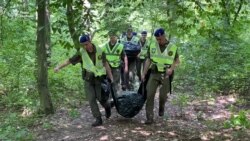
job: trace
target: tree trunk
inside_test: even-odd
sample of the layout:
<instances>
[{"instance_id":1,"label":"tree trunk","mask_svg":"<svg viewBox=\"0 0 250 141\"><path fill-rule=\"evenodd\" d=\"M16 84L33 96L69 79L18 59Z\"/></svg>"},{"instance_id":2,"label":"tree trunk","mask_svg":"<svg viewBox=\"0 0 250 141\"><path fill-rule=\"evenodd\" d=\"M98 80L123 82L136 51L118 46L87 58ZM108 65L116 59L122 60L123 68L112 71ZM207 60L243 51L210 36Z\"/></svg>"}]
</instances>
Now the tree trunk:
<instances>
[{"instance_id":1,"label":"tree trunk","mask_svg":"<svg viewBox=\"0 0 250 141\"><path fill-rule=\"evenodd\" d=\"M73 41L76 49L78 50L80 49L80 45L78 40L79 36L76 31L75 28L76 30L76 26L74 20L74 11L72 6L72 2L74 1L71 0L67 0L67 11L66 16L67 14L67 20L70 34Z\"/></svg>"},{"instance_id":2,"label":"tree trunk","mask_svg":"<svg viewBox=\"0 0 250 141\"><path fill-rule=\"evenodd\" d=\"M50 19L49 6L48 8L50 1L51 0L47 0L46 12L46 16L45 20L47 21L45 21L47 29L46 27L46 31L47 32L46 36L47 34L46 38L47 36L46 41L47 41L46 46L46 55L47 59L46 57L47 61L46 59L47 63L47 66L50 67L51 63L51 30L50 26L51 27L50 23Z\"/></svg>"},{"instance_id":3,"label":"tree trunk","mask_svg":"<svg viewBox=\"0 0 250 141\"><path fill-rule=\"evenodd\" d=\"M47 7L47 0L37 0L38 10L38 16L37 35L37 43L36 47L37 59L37 76L38 92L40 96L40 101L41 111L47 115L50 114L54 113L53 105L51 99L48 87L48 80L47 61L46 46L49 46L47 36L49 35L48 33L49 23L46 11Z\"/></svg>"},{"instance_id":4,"label":"tree trunk","mask_svg":"<svg viewBox=\"0 0 250 141\"><path fill-rule=\"evenodd\" d=\"M4 39L3 40L4 36L4 32L3 29L4 31L3 25L4 27L3 22L3 18L5 5L5 1L0 1L0 35L1 33L0 38L0 48L3 47Z\"/></svg>"},{"instance_id":5,"label":"tree trunk","mask_svg":"<svg viewBox=\"0 0 250 141\"><path fill-rule=\"evenodd\" d=\"M224 17L225 27L230 27L231 23L230 12L231 2L230 1L222 0L223 14L224 14L223 17L224 15L223 19Z\"/></svg>"},{"instance_id":6,"label":"tree trunk","mask_svg":"<svg viewBox=\"0 0 250 141\"><path fill-rule=\"evenodd\" d=\"M235 11L234 21L233 19L233 24L237 21L237 17L238 17L243 5L243 0L240 0L240 2L236 12Z\"/></svg>"},{"instance_id":7,"label":"tree trunk","mask_svg":"<svg viewBox=\"0 0 250 141\"><path fill-rule=\"evenodd\" d=\"M29 8L29 0L23 0L24 8L27 10L25 11L30 11L28 10Z\"/></svg>"},{"instance_id":8,"label":"tree trunk","mask_svg":"<svg viewBox=\"0 0 250 141\"><path fill-rule=\"evenodd\" d=\"M4 16L0 15L0 48L3 47L3 42L4 44L3 39L4 35L2 34L4 33L3 28L3 17ZM0 12L1 12L1 11L0 10Z\"/></svg>"}]
</instances>

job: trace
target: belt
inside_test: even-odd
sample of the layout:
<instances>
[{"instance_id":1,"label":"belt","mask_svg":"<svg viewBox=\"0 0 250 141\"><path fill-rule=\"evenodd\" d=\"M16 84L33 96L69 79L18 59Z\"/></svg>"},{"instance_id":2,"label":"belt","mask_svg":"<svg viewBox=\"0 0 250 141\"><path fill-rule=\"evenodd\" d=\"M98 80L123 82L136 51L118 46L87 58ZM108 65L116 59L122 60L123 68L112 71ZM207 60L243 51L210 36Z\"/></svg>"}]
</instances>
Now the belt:
<instances>
[{"instance_id":1,"label":"belt","mask_svg":"<svg viewBox=\"0 0 250 141\"><path fill-rule=\"evenodd\" d=\"M158 71L156 64L155 64L151 66L151 72L154 73L165 73L166 72L166 68L165 67L164 71L160 72L162 71Z\"/></svg>"},{"instance_id":2,"label":"belt","mask_svg":"<svg viewBox=\"0 0 250 141\"><path fill-rule=\"evenodd\" d=\"M160 72L162 71L155 70L151 70L152 73L166 73L166 71Z\"/></svg>"}]
</instances>

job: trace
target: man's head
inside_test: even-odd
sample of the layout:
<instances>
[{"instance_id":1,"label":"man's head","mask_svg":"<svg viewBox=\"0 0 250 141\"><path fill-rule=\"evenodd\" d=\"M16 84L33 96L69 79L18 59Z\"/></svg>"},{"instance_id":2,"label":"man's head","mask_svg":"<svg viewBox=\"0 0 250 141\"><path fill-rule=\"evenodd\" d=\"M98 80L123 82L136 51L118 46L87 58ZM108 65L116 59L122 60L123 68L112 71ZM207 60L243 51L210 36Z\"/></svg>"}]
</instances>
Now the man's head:
<instances>
[{"instance_id":1,"label":"man's head","mask_svg":"<svg viewBox=\"0 0 250 141\"><path fill-rule=\"evenodd\" d=\"M109 34L109 36L111 43L116 43L117 41L117 33L113 31L111 31L107 34Z\"/></svg>"},{"instance_id":2,"label":"man's head","mask_svg":"<svg viewBox=\"0 0 250 141\"><path fill-rule=\"evenodd\" d=\"M147 31L142 31L141 34L141 40L145 41L147 36Z\"/></svg>"},{"instance_id":3,"label":"man's head","mask_svg":"<svg viewBox=\"0 0 250 141\"><path fill-rule=\"evenodd\" d=\"M163 28L160 28L156 30L154 34L154 35L156 39L159 44L160 45L164 45L167 41L165 36L165 32Z\"/></svg>"},{"instance_id":4,"label":"man's head","mask_svg":"<svg viewBox=\"0 0 250 141\"><path fill-rule=\"evenodd\" d=\"M90 37L87 35L82 35L79 37L79 41L80 43L87 51L92 52L93 48L92 50L92 44L90 40Z\"/></svg>"},{"instance_id":5,"label":"man's head","mask_svg":"<svg viewBox=\"0 0 250 141\"><path fill-rule=\"evenodd\" d=\"M131 26L127 29L127 37L130 38L133 36L133 30Z\"/></svg>"}]
</instances>

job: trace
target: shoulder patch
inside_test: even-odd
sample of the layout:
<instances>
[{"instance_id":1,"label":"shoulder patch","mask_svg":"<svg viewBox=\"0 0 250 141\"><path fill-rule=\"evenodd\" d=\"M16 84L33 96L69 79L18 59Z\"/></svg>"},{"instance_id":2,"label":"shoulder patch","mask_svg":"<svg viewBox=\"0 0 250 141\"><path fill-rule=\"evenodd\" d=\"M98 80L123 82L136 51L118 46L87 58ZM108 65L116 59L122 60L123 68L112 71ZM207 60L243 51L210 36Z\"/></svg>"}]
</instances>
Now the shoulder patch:
<instances>
[{"instance_id":1,"label":"shoulder patch","mask_svg":"<svg viewBox=\"0 0 250 141\"><path fill-rule=\"evenodd\" d=\"M169 51L168 54L170 56L174 55L173 54L173 51Z\"/></svg>"},{"instance_id":2,"label":"shoulder patch","mask_svg":"<svg viewBox=\"0 0 250 141\"><path fill-rule=\"evenodd\" d=\"M116 53L119 53L121 51L118 49L117 48Z\"/></svg>"},{"instance_id":3,"label":"shoulder patch","mask_svg":"<svg viewBox=\"0 0 250 141\"><path fill-rule=\"evenodd\" d=\"M102 59L102 55L99 55L98 58L100 61Z\"/></svg>"}]
</instances>

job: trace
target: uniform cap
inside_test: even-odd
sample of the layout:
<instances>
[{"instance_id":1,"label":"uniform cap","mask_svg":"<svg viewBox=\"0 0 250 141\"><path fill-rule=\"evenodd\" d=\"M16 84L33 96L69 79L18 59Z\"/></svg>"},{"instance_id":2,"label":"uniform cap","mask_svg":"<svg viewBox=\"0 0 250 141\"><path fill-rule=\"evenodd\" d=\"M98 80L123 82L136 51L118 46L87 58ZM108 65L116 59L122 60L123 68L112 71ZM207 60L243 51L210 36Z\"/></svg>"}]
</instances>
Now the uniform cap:
<instances>
[{"instance_id":1,"label":"uniform cap","mask_svg":"<svg viewBox=\"0 0 250 141\"><path fill-rule=\"evenodd\" d=\"M156 30L154 34L155 37L157 37L161 36L165 34L165 32L163 28L160 28Z\"/></svg>"},{"instance_id":2,"label":"uniform cap","mask_svg":"<svg viewBox=\"0 0 250 141\"><path fill-rule=\"evenodd\" d=\"M117 36L117 32L111 30L111 31L108 32L108 35L111 36Z\"/></svg>"},{"instance_id":3,"label":"uniform cap","mask_svg":"<svg viewBox=\"0 0 250 141\"><path fill-rule=\"evenodd\" d=\"M88 35L81 35L79 38L79 42L82 43L89 41L90 41L90 39Z\"/></svg>"},{"instance_id":4,"label":"uniform cap","mask_svg":"<svg viewBox=\"0 0 250 141\"><path fill-rule=\"evenodd\" d=\"M141 34L143 34L147 35L147 31L142 31Z\"/></svg>"},{"instance_id":5,"label":"uniform cap","mask_svg":"<svg viewBox=\"0 0 250 141\"><path fill-rule=\"evenodd\" d=\"M128 31L132 32L133 30L131 25L127 28L127 32Z\"/></svg>"}]
</instances>

